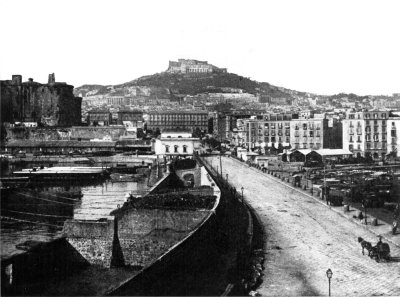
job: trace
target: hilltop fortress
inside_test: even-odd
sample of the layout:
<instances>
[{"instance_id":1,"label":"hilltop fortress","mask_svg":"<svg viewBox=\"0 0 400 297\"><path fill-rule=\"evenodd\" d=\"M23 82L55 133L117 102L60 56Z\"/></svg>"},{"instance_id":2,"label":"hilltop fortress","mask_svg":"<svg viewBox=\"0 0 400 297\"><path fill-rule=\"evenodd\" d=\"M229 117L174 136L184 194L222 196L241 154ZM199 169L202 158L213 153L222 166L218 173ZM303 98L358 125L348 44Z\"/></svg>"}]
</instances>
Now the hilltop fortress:
<instances>
[{"instance_id":1,"label":"hilltop fortress","mask_svg":"<svg viewBox=\"0 0 400 297\"><path fill-rule=\"evenodd\" d=\"M49 126L69 126L81 124L81 108L82 98L73 96L73 86L69 85L64 82L56 82L54 73L49 75L49 79L47 84L35 83L31 77L27 82L22 82L22 75L13 75L11 80L0 80L1 96L1 123L8 123L13 124L18 123L40 123Z\"/></svg>"},{"instance_id":2,"label":"hilltop fortress","mask_svg":"<svg viewBox=\"0 0 400 297\"><path fill-rule=\"evenodd\" d=\"M226 73L228 69L224 68L219 68L215 66L210 64L209 65L207 61L201 61L190 59L180 59L177 61L169 61L169 66L166 72L171 73L185 73L183 74L190 73L200 74L203 73Z\"/></svg>"}]
</instances>

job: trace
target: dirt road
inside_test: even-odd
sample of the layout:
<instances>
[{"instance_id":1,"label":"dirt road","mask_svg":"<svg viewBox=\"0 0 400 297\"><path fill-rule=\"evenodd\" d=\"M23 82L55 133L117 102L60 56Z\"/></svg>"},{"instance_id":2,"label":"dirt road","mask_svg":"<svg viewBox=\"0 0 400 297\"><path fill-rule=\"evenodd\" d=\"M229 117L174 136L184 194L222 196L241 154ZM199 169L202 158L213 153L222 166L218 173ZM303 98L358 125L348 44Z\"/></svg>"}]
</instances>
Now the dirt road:
<instances>
[{"instance_id":1,"label":"dirt road","mask_svg":"<svg viewBox=\"0 0 400 297\"><path fill-rule=\"evenodd\" d=\"M277 179L250 168L245 164L231 158L222 157L222 161L224 178L228 173L230 184L234 185L238 190L243 186L245 200L254 208L261 220L267 232L266 244L267 248L263 282L258 291L263 295L328 295L328 280L325 272L329 267L333 272L331 287L332 295L400 295L400 248L390 244L392 261L383 263L378 263L361 253L361 247L356 238L360 236L375 244L377 240L377 236L360 226L350 221L311 198L277 182ZM219 157L208 157L209 162L213 164L215 168L219 163Z\"/></svg>"}]
</instances>

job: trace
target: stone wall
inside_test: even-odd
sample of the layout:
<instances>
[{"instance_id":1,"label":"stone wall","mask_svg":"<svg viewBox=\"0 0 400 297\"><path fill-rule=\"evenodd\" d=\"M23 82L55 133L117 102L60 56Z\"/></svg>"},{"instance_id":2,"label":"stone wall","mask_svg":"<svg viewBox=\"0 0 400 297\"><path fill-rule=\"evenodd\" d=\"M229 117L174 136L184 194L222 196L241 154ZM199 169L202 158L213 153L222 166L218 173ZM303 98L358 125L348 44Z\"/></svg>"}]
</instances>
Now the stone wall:
<instances>
[{"instance_id":1,"label":"stone wall","mask_svg":"<svg viewBox=\"0 0 400 297\"><path fill-rule=\"evenodd\" d=\"M205 218L209 213L209 211L174 211L155 209L141 209L139 210L133 209L126 212L118 222L118 236L121 246L125 265L136 266L144 266L159 257L175 244L185 237L188 233L196 228Z\"/></svg>"},{"instance_id":2,"label":"stone wall","mask_svg":"<svg viewBox=\"0 0 400 297\"><path fill-rule=\"evenodd\" d=\"M72 127L71 130L71 139L75 139L76 140L80 139L83 140L98 139L102 139L105 137L110 137L114 141L119 140L120 136L124 135L126 131L126 130L125 126L111 127L96 127L92 126L88 127L83 126L81 127Z\"/></svg>"},{"instance_id":3,"label":"stone wall","mask_svg":"<svg viewBox=\"0 0 400 297\"><path fill-rule=\"evenodd\" d=\"M157 209L131 209L119 215L117 226L114 225L114 221L109 220L106 222L69 220L64 225L64 232L70 245L74 247L80 254L85 259L91 264L106 267L110 267L113 263L117 262L121 265L136 266L143 266L154 260L163 254L175 244L185 237L189 232L193 230L209 215L210 211L173 211Z\"/></svg>"},{"instance_id":4,"label":"stone wall","mask_svg":"<svg viewBox=\"0 0 400 297\"><path fill-rule=\"evenodd\" d=\"M103 266L109 268L111 264L114 234L114 220L108 220L105 222L93 221L89 221L67 220L64 224L64 228L63 232L67 237L69 244L75 248L83 258L85 258L90 264Z\"/></svg>"},{"instance_id":5,"label":"stone wall","mask_svg":"<svg viewBox=\"0 0 400 297\"><path fill-rule=\"evenodd\" d=\"M176 173L181 180L184 180L184 176L188 174L192 174L194 177L194 186L198 186L197 187L201 185L201 171L200 167L196 167L196 168L180 170L176 170Z\"/></svg>"},{"instance_id":6,"label":"stone wall","mask_svg":"<svg viewBox=\"0 0 400 297\"><path fill-rule=\"evenodd\" d=\"M7 140L11 141L16 140L25 140L40 141L63 140L70 140L71 128L62 128L48 127L44 128L32 127L7 127L6 130Z\"/></svg>"}]
</instances>

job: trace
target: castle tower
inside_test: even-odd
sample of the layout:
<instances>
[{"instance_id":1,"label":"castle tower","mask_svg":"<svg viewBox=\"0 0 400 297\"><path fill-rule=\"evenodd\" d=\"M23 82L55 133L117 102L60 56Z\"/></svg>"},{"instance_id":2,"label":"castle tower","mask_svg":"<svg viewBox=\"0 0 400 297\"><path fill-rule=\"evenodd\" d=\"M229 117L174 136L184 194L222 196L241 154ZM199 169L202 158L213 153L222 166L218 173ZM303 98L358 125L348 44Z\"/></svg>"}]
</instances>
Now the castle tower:
<instances>
[{"instance_id":1,"label":"castle tower","mask_svg":"<svg viewBox=\"0 0 400 297\"><path fill-rule=\"evenodd\" d=\"M54 84L55 82L55 74L53 73L51 74L49 74L48 80L48 84Z\"/></svg>"}]
</instances>

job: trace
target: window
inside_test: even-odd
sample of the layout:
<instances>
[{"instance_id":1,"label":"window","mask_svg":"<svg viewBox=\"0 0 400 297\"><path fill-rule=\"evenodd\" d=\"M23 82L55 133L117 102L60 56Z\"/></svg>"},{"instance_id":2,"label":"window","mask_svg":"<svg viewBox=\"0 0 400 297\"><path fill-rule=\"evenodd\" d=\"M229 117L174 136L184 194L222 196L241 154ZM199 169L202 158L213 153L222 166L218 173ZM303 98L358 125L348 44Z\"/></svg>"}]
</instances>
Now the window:
<instances>
[{"instance_id":1,"label":"window","mask_svg":"<svg viewBox=\"0 0 400 297\"><path fill-rule=\"evenodd\" d=\"M353 142L353 136L350 136L350 138L349 142Z\"/></svg>"},{"instance_id":2,"label":"window","mask_svg":"<svg viewBox=\"0 0 400 297\"><path fill-rule=\"evenodd\" d=\"M353 144L350 144L349 146L349 150L352 151L353 149Z\"/></svg>"},{"instance_id":3,"label":"window","mask_svg":"<svg viewBox=\"0 0 400 297\"><path fill-rule=\"evenodd\" d=\"M183 147L183 152L186 153L187 153L187 147L185 144Z\"/></svg>"},{"instance_id":4,"label":"window","mask_svg":"<svg viewBox=\"0 0 400 297\"><path fill-rule=\"evenodd\" d=\"M174 153L178 153L178 147L176 144L174 147Z\"/></svg>"},{"instance_id":5,"label":"window","mask_svg":"<svg viewBox=\"0 0 400 297\"><path fill-rule=\"evenodd\" d=\"M170 152L168 144L167 146L166 144L165 149L166 153L169 153Z\"/></svg>"}]
</instances>

